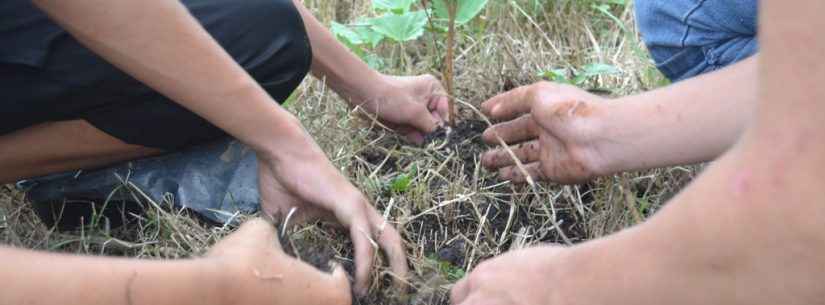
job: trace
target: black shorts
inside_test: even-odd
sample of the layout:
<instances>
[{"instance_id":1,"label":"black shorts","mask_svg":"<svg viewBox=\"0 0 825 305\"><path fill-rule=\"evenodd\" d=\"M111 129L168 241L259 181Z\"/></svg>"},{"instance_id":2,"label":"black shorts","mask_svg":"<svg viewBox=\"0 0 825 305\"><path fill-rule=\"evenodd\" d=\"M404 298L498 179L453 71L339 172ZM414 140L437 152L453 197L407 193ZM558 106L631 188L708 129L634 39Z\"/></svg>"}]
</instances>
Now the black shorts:
<instances>
[{"instance_id":1,"label":"black shorts","mask_svg":"<svg viewBox=\"0 0 825 305\"><path fill-rule=\"evenodd\" d=\"M173 150L209 141L226 135L223 131L117 69L84 47L30 4L31 0L7 0L0 4L0 58L0 135L48 121L83 119L105 132L128 143L168 150ZM184 4L208 31L228 52L277 102L284 102L309 71L312 57L311 48L301 16L291 0L182 0ZM231 106L234 101L224 101Z\"/></svg>"}]
</instances>

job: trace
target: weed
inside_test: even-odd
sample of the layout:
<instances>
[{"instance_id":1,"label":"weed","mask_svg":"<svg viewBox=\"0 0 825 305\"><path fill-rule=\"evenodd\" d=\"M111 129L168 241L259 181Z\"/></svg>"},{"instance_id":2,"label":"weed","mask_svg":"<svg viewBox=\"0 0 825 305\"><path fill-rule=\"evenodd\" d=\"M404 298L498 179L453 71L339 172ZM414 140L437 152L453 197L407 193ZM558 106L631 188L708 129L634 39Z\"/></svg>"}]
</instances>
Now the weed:
<instances>
[{"instance_id":1,"label":"weed","mask_svg":"<svg viewBox=\"0 0 825 305\"><path fill-rule=\"evenodd\" d=\"M436 265L438 270L442 276L450 282L456 282L464 277L465 273L464 269L461 268L461 266L456 266L451 263L447 261L442 260L433 255L426 257L430 262Z\"/></svg>"},{"instance_id":2,"label":"weed","mask_svg":"<svg viewBox=\"0 0 825 305\"><path fill-rule=\"evenodd\" d=\"M620 75L620 70L614 66L602 63L592 63L584 66L581 69L572 71L572 77L569 77L567 69L553 69L544 71L538 74L541 77L555 82L577 86L583 86L588 81L595 77L601 76L616 75Z\"/></svg>"},{"instance_id":3,"label":"weed","mask_svg":"<svg viewBox=\"0 0 825 305\"><path fill-rule=\"evenodd\" d=\"M412 185L413 181L416 176L418 171L417 166L413 165L408 171L400 174L392 180L389 186L391 191L396 194L400 194L404 193L408 191Z\"/></svg>"},{"instance_id":4,"label":"weed","mask_svg":"<svg viewBox=\"0 0 825 305\"><path fill-rule=\"evenodd\" d=\"M433 33L440 33L446 31L446 50L444 58L443 81L447 92L449 107L449 122L451 126L455 126L455 104L453 98L454 53L456 36L456 26L466 24L478 15L487 4L487 0L435 0L431 2L424 1L424 8L420 10L412 10L414 0L373 0L372 7L377 17L363 18L349 25L345 25L335 22L331 24L331 31L357 55L363 59L374 68L381 68L382 59L369 52L367 48L376 48L382 41L389 39L397 43L401 43L418 39L427 30Z\"/></svg>"}]
</instances>

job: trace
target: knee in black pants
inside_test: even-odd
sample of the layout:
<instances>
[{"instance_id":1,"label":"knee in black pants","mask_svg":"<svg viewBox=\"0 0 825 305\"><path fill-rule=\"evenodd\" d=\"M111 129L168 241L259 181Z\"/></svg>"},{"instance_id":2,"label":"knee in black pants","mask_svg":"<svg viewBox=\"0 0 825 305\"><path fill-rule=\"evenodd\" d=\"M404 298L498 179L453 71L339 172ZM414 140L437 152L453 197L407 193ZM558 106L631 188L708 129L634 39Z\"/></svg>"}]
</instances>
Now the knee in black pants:
<instances>
[{"instance_id":1,"label":"knee in black pants","mask_svg":"<svg viewBox=\"0 0 825 305\"><path fill-rule=\"evenodd\" d=\"M302 81L310 69L312 54L310 43L300 13L291 0L189 0L184 3L205 28L232 57L239 64L279 103L283 103ZM128 97L133 101L107 107L95 114L86 117L93 125L129 143L172 151L213 141L226 136L223 131L190 111L152 91L147 90L145 95ZM238 107L233 103L227 101L228 107Z\"/></svg>"},{"instance_id":2,"label":"knee in black pants","mask_svg":"<svg viewBox=\"0 0 825 305\"><path fill-rule=\"evenodd\" d=\"M222 23L223 28L212 29L207 23L207 28L233 57L240 64L249 72L276 101L282 103L301 82L309 71L312 59L312 51L309 39L300 13L292 0L248 0L242 1L226 0L224 10L228 15L226 20L233 25Z\"/></svg>"}]
</instances>

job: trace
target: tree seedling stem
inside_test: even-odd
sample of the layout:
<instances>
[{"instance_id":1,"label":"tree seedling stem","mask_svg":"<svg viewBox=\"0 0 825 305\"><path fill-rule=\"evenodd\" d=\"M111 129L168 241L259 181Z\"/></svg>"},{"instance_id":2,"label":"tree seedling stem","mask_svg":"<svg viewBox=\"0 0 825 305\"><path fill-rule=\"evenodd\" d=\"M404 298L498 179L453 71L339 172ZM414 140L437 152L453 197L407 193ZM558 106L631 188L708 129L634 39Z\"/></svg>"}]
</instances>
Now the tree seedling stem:
<instances>
[{"instance_id":1,"label":"tree seedling stem","mask_svg":"<svg viewBox=\"0 0 825 305\"><path fill-rule=\"evenodd\" d=\"M443 73L443 77L447 93L448 103L449 126L455 126L455 112L454 89L454 57L456 13L458 4L458 0L445 0L448 12L449 20L447 38L447 42Z\"/></svg>"}]
</instances>

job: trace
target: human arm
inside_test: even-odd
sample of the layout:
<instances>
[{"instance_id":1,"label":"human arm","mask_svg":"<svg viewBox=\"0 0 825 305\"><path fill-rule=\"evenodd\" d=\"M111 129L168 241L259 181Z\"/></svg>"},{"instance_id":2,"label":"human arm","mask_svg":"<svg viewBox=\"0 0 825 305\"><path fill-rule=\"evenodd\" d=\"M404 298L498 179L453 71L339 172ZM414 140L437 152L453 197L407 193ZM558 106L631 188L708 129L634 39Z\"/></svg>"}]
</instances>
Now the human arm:
<instances>
[{"instance_id":1,"label":"human arm","mask_svg":"<svg viewBox=\"0 0 825 305\"><path fill-rule=\"evenodd\" d=\"M394 272L401 278L406 274L406 262L399 235L391 225L386 225L362 193L339 172L300 124L296 118L278 105L220 46L197 22L179 1L143 1L139 2L90 0L66 1L35 0L34 2L82 43L108 61L150 87L204 118L254 149L259 162L259 181L270 182L260 185L263 210L270 214L278 213L285 215L291 207L300 207L299 213L319 210L337 220L349 230L355 248L357 291L365 291L375 253L370 240L375 240L386 252ZM289 197L289 202L278 200Z\"/></svg>"},{"instance_id":2,"label":"human arm","mask_svg":"<svg viewBox=\"0 0 825 305\"><path fill-rule=\"evenodd\" d=\"M820 279L825 261L821 254L825 249L825 240L822 233L821 216L825 211L821 194L815 192L814 182L825 178L822 174L801 173L800 167L821 168L825 163L820 156L818 162L799 161L788 171L774 165L787 163L787 155L779 159L772 151L778 147L765 143L757 145L741 145L719 160L692 184L647 222L614 235L571 247L543 246L510 252L482 263L453 288L452 303L458 305L497 304L552 304L557 305L590 304L642 305L666 304L816 304L821 301L825 287ZM801 188L776 185L776 178L797 184L809 184Z\"/></svg>"},{"instance_id":3,"label":"human arm","mask_svg":"<svg viewBox=\"0 0 825 305\"><path fill-rule=\"evenodd\" d=\"M820 304L825 297L822 275L825 270L825 228L822 221L825 210L821 181L825 180L825 143L822 139L822 114L825 109L825 88L819 85L825 78L825 65L819 59L825 48L825 39L817 31L825 22L816 14L825 8L825 3L813 0L799 0L790 4L780 1L765 1L762 10L760 34L764 45L758 72L757 107L738 143L647 222L614 235L568 248L545 246L511 253L477 267L466 280L456 285L453 291L455 304Z\"/></svg>"},{"instance_id":4,"label":"human arm","mask_svg":"<svg viewBox=\"0 0 825 305\"><path fill-rule=\"evenodd\" d=\"M282 252L273 226L257 218L244 224L240 229L214 246L207 256L200 258L160 261L68 255L0 247L0 275L9 280L4 283L4 291L0 296L0 304L62 304L105 305L173 304L177 305L270 304L350 304L349 285L343 270L337 268L334 274L324 274Z\"/></svg>"},{"instance_id":5,"label":"human arm","mask_svg":"<svg viewBox=\"0 0 825 305\"><path fill-rule=\"evenodd\" d=\"M529 166L536 176L562 183L573 183L619 172L702 162L712 160L727 150L740 135L755 107L758 55L730 67L652 91L611 100L593 95L573 87L541 83L517 89L494 98L482 105L483 110L495 119L514 120L496 125L485 132L485 140L493 144L499 144L493 134L497 133L508 143L515 144L525 140L529 143L515 151L525 164L536 162L539 148L537 139L542 132L553 137L553 145L561 146L558 157L547 160L548 169L540 174L537 164ZM483 160L488 168L500 170L503 177L521 182L525 178L513 166L514 162L506 151L498 149L484 155ZM548 115L539 117L534 114L524 118L540 102ZM566 112L556 110L569 109L575 105L577 112Z\"/></svg>"},{"instance_id":6,"label":"human arm","mask_svg":"<svg viewBox=\"0 0 825 305\"><path fill-rule=\"evenodd\" d=\"M272 99L230 56L191 15L179 1L114 2L97 0L65 1L36 0L32 1L83 44L106 60L152 88L199 115L259 151L269 151L277 157L277 147L303 137L299 122L290 114L276 105Z\"/></svg>"}]
</instances>

